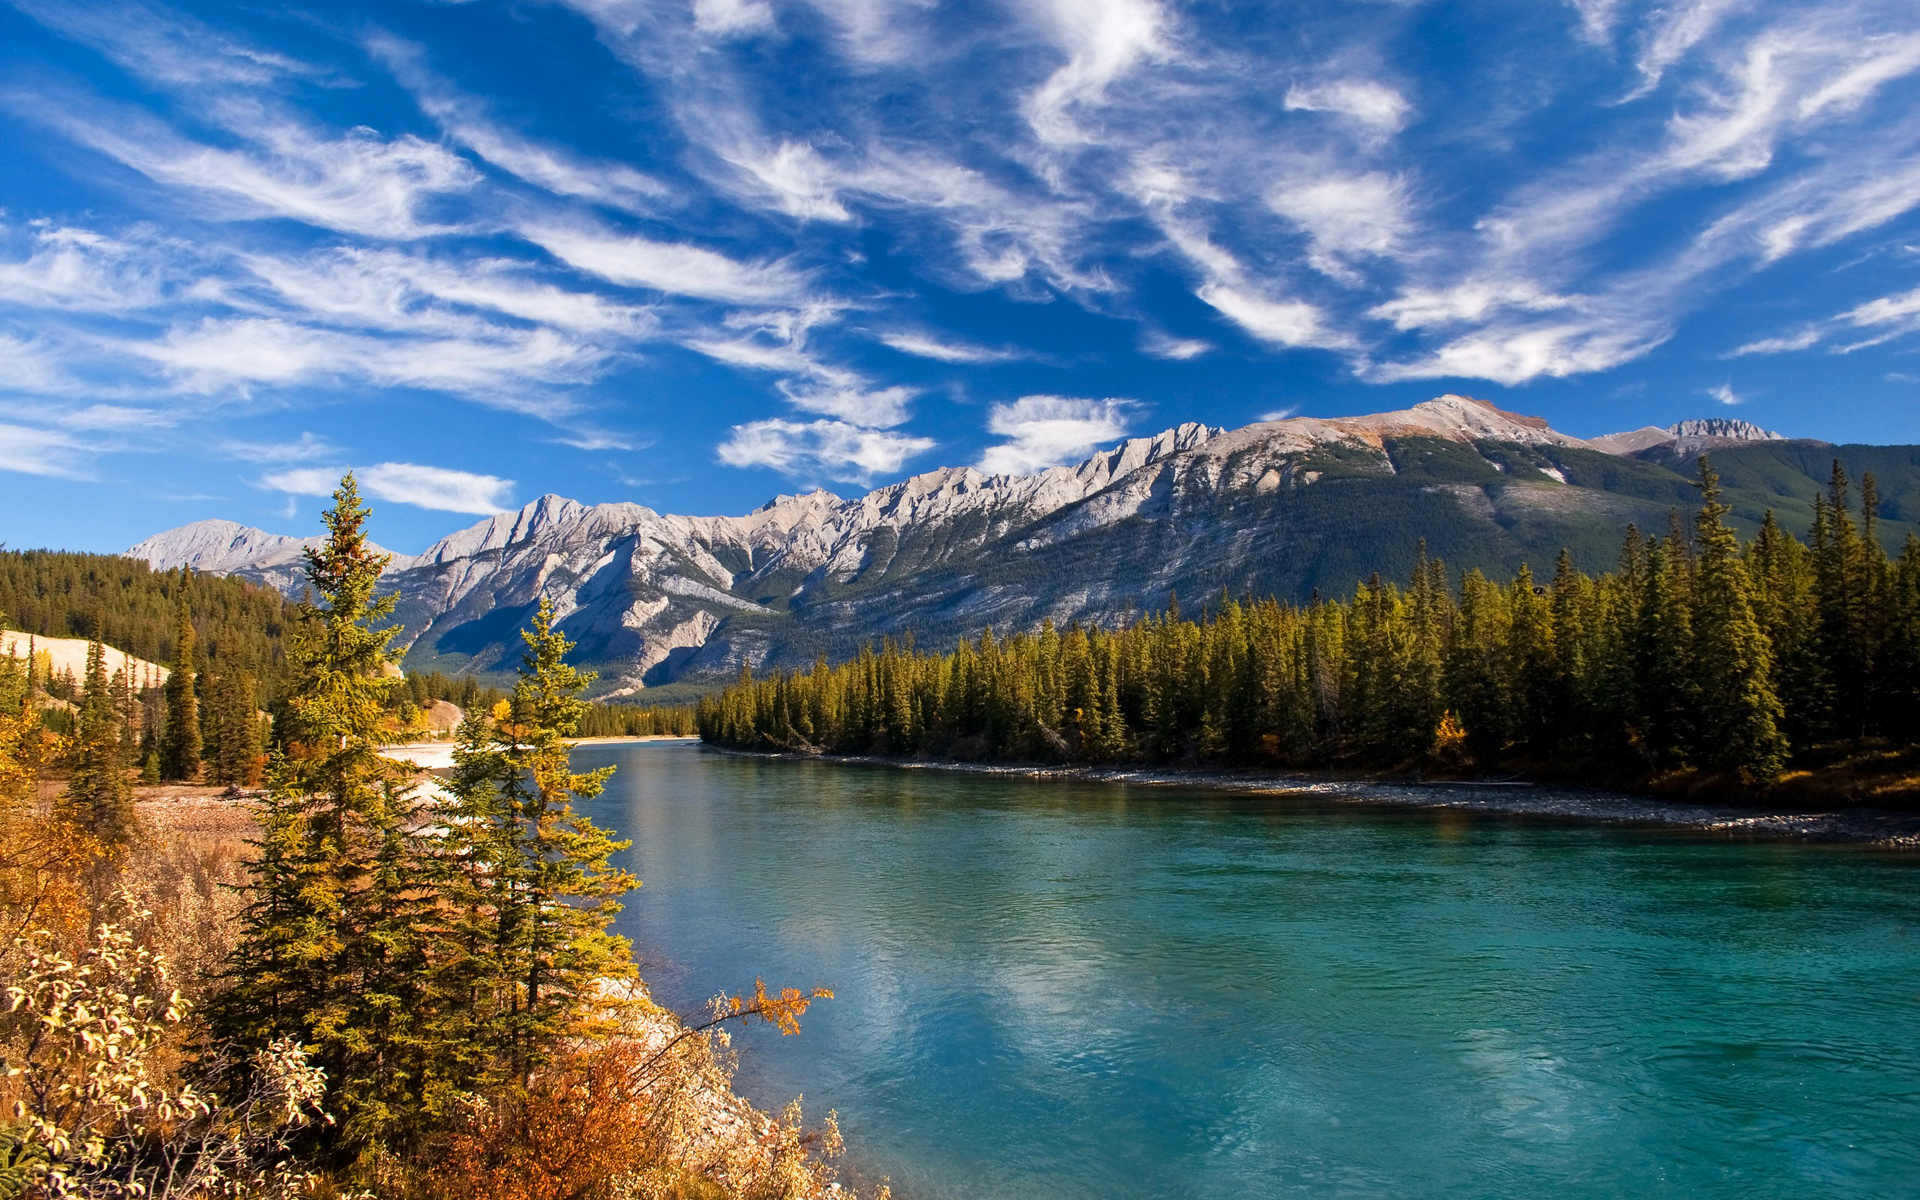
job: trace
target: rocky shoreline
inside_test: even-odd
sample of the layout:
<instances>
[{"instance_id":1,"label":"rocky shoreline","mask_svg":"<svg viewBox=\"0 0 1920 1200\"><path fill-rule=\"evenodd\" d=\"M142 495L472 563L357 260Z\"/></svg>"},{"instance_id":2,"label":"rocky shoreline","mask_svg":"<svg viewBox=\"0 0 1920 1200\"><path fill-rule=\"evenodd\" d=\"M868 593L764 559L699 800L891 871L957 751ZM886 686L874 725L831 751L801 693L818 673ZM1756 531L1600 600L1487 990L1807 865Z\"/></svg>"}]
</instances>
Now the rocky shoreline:
<instances>
[{"instance_id":1,"label":"rocky shoreline","mask_svg":"<svg viewBox=\"0 0 1920 1200\"><path fill-rule=\"evenodd\" d=\"M1772 838L1806 842L1841 843L1902 850L1920 850L1920 812L1861 807L1708 804L1553 784L1462 781L1416 782L1269 772L1171 768L1067 766L1032 764L975 763L868 756L808 756L776 751L748 751L702 746L715 752L761 758L827 761L840 764L987 775L1190 788L1263 795L1300 795L1353 803L1692 830L1741 838Z\"/></svg>"}]
</instances>

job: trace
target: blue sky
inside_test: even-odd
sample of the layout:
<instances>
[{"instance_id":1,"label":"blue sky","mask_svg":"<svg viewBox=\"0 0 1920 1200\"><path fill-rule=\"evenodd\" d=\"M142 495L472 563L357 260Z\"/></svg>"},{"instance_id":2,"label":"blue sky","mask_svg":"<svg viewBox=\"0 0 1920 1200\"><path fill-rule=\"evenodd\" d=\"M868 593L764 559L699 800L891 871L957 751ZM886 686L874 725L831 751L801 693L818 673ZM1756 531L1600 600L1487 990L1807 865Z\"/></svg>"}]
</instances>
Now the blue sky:
<instances>
[{"instance_id":1,"label":"blue sky","mask_svg":"<svg viewBox=\"0 0 1920 1200\"><path fill-rule=\"evenodd\" d=\"M1920 10L1908 0L1273 4L1144 0L511 0L245 5L0 0L0 540L113 551L155 530L214 515L288 532L313 529L327 480L353 465L378 501L378 535L400 550L545 492L695 513L743 512L778 492L823 485L845 494L939 465L1026 471L1185 420L1236 426L1274 413L1332 415L1398 408L1450 390L1486 397L1582 436L1703 415L1737 415L1797 436L1920 443Z\"/></svg>"}]
</instances>

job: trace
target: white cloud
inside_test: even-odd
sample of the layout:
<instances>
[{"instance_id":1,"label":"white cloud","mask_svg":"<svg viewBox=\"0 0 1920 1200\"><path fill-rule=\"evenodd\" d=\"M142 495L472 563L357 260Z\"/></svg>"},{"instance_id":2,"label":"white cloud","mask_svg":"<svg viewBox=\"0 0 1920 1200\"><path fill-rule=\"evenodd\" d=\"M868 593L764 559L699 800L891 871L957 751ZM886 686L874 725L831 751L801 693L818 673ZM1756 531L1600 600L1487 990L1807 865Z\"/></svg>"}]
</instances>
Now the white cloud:
<instances>
[{"instance_id":1,"label":"white cloud","mask_svg":"<svg viewBox=\"0 0 1920 1200\"><path fill-rule=\"evenodd\" d=\"M1316 178L1309 182L1289 182L1270 190L1266 200L1272 209L1298 226L1309 239L1309 263L1316 269L1337 279L1356 280L1349 261L1362 257L1392 257L1401 253L1411 234L1410 201L1404 180L1381 172Z\"/></svg>"},{"instance_id":2,"label":"white cloud","mask_svg":"<svg viewBox=\"0 0 1920 1200\"><path fill-rule=\"evenodd\" d=\"M1295 416L1298 411L1297 406L1290 406L1264 413L1259 417L1260 421L1267 422L1287 420Z\"/></svg>"},{"instance_id":3,"label":"white cloud","mask_svg":"<svg viewBox=\"0 0 1920 1200\"><path fill-rule=\"evenodd\" d=\"M909 417L909 402L919 393L905 385L880 388L820 386L783 381L779 388L789 402L797 408L869 427L888 428L904 423Z\"/></svg>"},{"instance_id":4,"label":"white cloud","mask_svg":"<svg viewBox=\"0 0 1920 1200\"><path fill-rule=\"evenodd\" d=\"M1043 0L1031 11L1048 26L1055 43L1070 56L1027 101L1028 120L1043 143L1080 142L1085 136L1071 115L1074 108L1101 102L1110 84L1144 61L1168 56L1172 51L1166 38L1169 17L1154 0Z\"/></svg>"},{"instance_id":5,"label":"white cloud","mask_svg":"<svg viewBox=\"0 0 1920 1200\"><path fill-rule=\"evenodd\" d=\"M1238 287L1218 282L1210 282L1197 289L1197 296L1260 340L1288 347L1346 347L1352 344L1349 337L1327 327L1325 312L1313 304L1297 300L1278 301L1270 300Z\"/></svg>"},{"instance_id":6,"label":"white cloud","mask_svg":"<svg viewBox=\"0 0 1920 1200\"><path fill-rule=\"evenodd\" d=\"M162 267L151 246L140 247L90 230L38 222L26 232L29 249L24 258L0 261L0 301L43 309L63 309L110 313L130 313L151 307L163 301Z\"/></svg>"},{"instance_id":7,"label":"white cloud","mask_svg":"<svg viewBox=\"0 0 1920 1200\"><path fill-rule=\"evenodd\" d=\"M699 32L714 37L735 37L770 30L775 26L774 15L770 6L763 0L694 0L694 26Z\"/></svg>"},{"instance_id":8,"label":"white cloud","mask_svg":"<svg viewBox=\"0 0 1920 1200\"><path fill-rule=\"evenodd\" d=\"M136 75L155 83L196 88L218 86L259 87L290 76L312 77L324 74L308 64L246 42L177 11L141 3L114 3L92 0L75 3L45 3L40 0L13 0L14 6L66 37L93 47Z\"/></svg>"},{"instance_id":9,"label":"white cloud","mask_svg":"<svg viewBox=\"0 0 1920 1200\"><path fill-rule=\"evenodd\" d=\"M387 462L353 470L365 492L377 499L440 511L488 515L511 508L513 481L489 475L407 463ZM295 495L328 496L335 490L347 468L303 467L268 474L261 479L261 486Z\"/></svg>"},{"instance_id":10,"label":"white cloud","mask_svg":"<svg viewBox=\"0 0 1920 1200\"><path fill-rule=\"evenodd\" d=\"M383 33L368 39L369 50L414 95L424 113L436 121L448 135L494 165L555 195L581 198L638 213L653 212L670 191L656 179L624 163L600 160L511 131L489 118L482 103L462 93L427 68L420 48Z\"/></svg>"},{"instance_id":11,"label":"white cloud","mask_svg":"<svg viewBox=\"0 0 1920 1200\"><path fill-rule=\"evenodd\" d=\"M1858 326L1876 326L1892 324L1905 324L1920 316L1920 288L1908 292L1875 299L1841 314L1839 318Z\"/></svg>"},{"instance_id":12,"label":"white cloud","mask_svg":"<svg viewBox=\"0 0 1920 1200\"><path fill-rule=\"evenodd\" d=\"M606 356L548 329L494 331L491 337L390 337L309 327L278 319L242 318L172 328L160 341L119 341L118 351L154 362L184 389L205 393L249 386L352 381L445 391L495 405L552 417L571 411L563 396L527 396L518 390L528 384L552 385L588 382L603 368Z\"/></svg>"},{"instance_id":13,"label":"white cloud","mask_svg":"<svg viewBox=\"0 0 1920 1200\"><path fill-rule=\"evenodd\" d=\"M1757 340L1740 346L1726 354L1729 358L1749 355L1782 353L1807 349L1817 344L1823 337L1819 328L1811 326L1795 333Z\"/></svg>"},{"instance_id":14,"label":"white cloud","mask_svg":"<svg viewBox=\"0 0 1920 1200\"><path fill-rule=\"evenodd\" d=\"M86 477L78 465L87 448L67 434L0 422L0 470L42 476L76 478Z\"/></svg>"},{"instance_id":15,"label":"white cloud","mask_svg":"<svg viewBox=\"0 0 1920 1200\"><path fill-rule=\"evenodd\" d=\"M1175 337L1160 331L1150 330L1141 340L1141 350L1152 357L1176 361L1187 361L1201 356L1215 349L1212 343L1200 339Z\"/></svg>"},{"instance_id":16,"label":"white cloud","mask_svg":"<svg viewBox=\"0 0 1920 1200\"><path fill-rule=\"evenodd\" d=\"M299 315L310 319L397 331L454 333L485 328L460 308L481 309L575 333L633 342L655 334L660 320L650 307L621 303L594 292L565 289L534 279L531 264L505 259L480 259L458 263L392 250L342 247L297 258L246 255L239 260Z\"/></svg>"},{"instance_id":17,"label":"white cloud","mask_svg":"<svg viewBox=\"0 0 1920 1200\"><path fill-rule=\"evenodd\" d=\"M988 448L976 466L987 474L1031 474L1050 466L1079 461L1089 456L1098 446L1126 436L1130 414L1138 407L1135 401L1112 398L1101 400L1035 395L993 405L989 413L988 432L1008 440Z\"/></svg>"},{"instance_id":18,"label":"white cloud","mask_svg":"<svg viewBox=\"0 0 1920 1200\"><path fill-rule=\"evenodd\" d=\"M772 147L744 135L730 144L714 144L717 153L747 176L766 197L772 200L777 210L798 218L839 222L849 221L852 215L837 196L843 181L840 174L810 143L783 140Z\"/></svg>"},{"instance_id":19,"label":"white cloud","mask_svg":"<svg viewBox=\"0 0 1920 1200\"><path fill-rule=\"evenodd\" d=\"M221 444L220 450L229 456L246 461L266 463L291 463L338 457L339 451L335 446L310 432L302 432L297 439L278 442L229 441Z\"/></svg>"},{"instance_id":20,"label":"white cloud","mask_svg":"<svg viewBox=\"0 0 1920 1200\"><path fill-rule=\"evenodd\" d=\"M808 285L804 277L780 262L743 263L706 249L685 244L657 242L586 225L564 226L555 224L523 227L521 234L571 266L622 285L651 289L670 294L741 304L798 303L804 300Z\"/></svg>"},{"instance_id":21,"label":"white cloud","mask_svg":"<svg viewBox=\"0 0 1920 1200\"><path fill-rule=\"evenodd\" d=\"M340 232L406 240L449 231L453 226L431 220L421 212L436 197L470 191L479 178L469 163L445 147L407 134L389 140L364 127L335 137L286 119L254 114L234 123L254 147L247 150L217 148L186 140L151 119L123 113L109 119L52 116L74 139L116 159L161 184L205 193L226 201L233 215L245 218L284 217Z\"/></svg>"},{"instance_id":22,"label":"white cloud","mask_svg":"<svg viewBox=\"0 0 1920 1200\"><path fill-rule=\"evenodd\" d=\"M1417 358L1365 366L1363 377L1382 383L1449 377L1484 379L1511 386L1542 376L1560 378L1605 370L1642 356L1667 338L1666 326L1647 318L1601 316L1554 322L1500 322L1454 339Z\"/></svg>"},{"instance_id":23,"label":"white cloud","mask_svg":"<svg viewBox=\"0 0 1920 1200\"><path fill-rule=\"evenodd\" d=\"M176 423L173 415L151 409L102 404L93 404L80 409L59 414L58 421L64 428L106 431L132 429L151 429L168 427Z\"/></svg>"},{"instance_id":24,"label":"white cloud","mask_svg":"<svg viewBox=\"0 0 1920 1200\"><path fill-rule=\"evenodd\" d=\"M1737 405L1743 402L1743 398L1736 394L1731 387L1730 382L1726 382L1707 389L1705 393L1722 405L1731 406Z\"/></svg>"},{"instance_id":25,"label":"white cloud","mask_svg":"<svg viewBox=\"0 0 1920 1200\"><path fill-rule=\"evenodd\" d=\"M1823 321L1809 324L1791 333L1745 344L1728 353L1726 357L1788 352L1808 349L1841 334L1858 330L1870 333L1868 338L1832 347L1834 353L1849 353L1920 331L1920 288L1907 292L1881 297L1858 305Z\"/></svg>"},{"instance_id":26,"label":"white cloud","mask_svg":"<svg viewBox=\"0 0 1920 1200\"><path fill-rule=\"evenodd\" d=\"M1681 0L1655 10L1643 37L1642 46L1634 64L1642 78L1641 84L1629 98L1644 94L1657 86L1668 69L1708 38L1727 17L1739 11L1740 5L1734 0Z\"/></svg>"},{"instance_id":27,"label":"white cloud","mask_svg":"<svg viewBox=\"0 0 1920 1200\"><path fill-rule=\"evenodd\" d=\"M934 448L933 439L856 426L837 421L820 420L804 423L771 418L736 426L716 451L721 462L736 467L766 466L792 476L820 475L837 480L865 483L876 477L898 473L908 461Z\"/></svg>"},{"instance_id":28,"label":"white cloud","mask_svg":"<svg viewBox=\"0 0 1920 1200\"><path fill-rule=\"evenodd\" d=\"M1352 78L1307 85L1295 84L1289 88L1284 103L1286 110L1329 113L1348 118L1375 132L1392 134L1404 128L1412 112L1412 105L1396 89L1373 80Z\"/></svg>"},{"instance_id":29,"label":"white cloud","mask_svg":"<svg viewBox=\"0 0 1920 1200\"><path fill-rule=\"evenodd\" d=\"M1505 280L1470 280L1436 289L1417 287L1406 289L1400 295L1369 310L1368 315L1391 322L1400 330L1425 329L1483 321L1493 314L1505 311L1540 312L1566 308L1575 303L1568 297L1543 293L1533 281L1518 278Z\"/></svg>"},{"instance_id":30,"label":"white cloud","mask_svg":"<svg viewBox=\"0 0 1920 1200\"><path fill-rule=\"evenodd\" d=\"M1610 43L1615 14L1622 0L1569 0L1570 5L1578 12L1581 19L1581 31L1584 39L1596 45L1605 46Z\"/></svg>"},{"instance_id":31,"label":"white cloud","mask_svg":"<svg viewBox=\"0 0 1920 1200\"><path fill-rule=\"evenodd\" d=\"M985 347L938 337L932 334L909 331L891 331L879 335L882 343L902 353L943 362L961 364L983 364L1011 362L1030 357L1026 352L1017 349Z\"/></svg>"}]
</instances>

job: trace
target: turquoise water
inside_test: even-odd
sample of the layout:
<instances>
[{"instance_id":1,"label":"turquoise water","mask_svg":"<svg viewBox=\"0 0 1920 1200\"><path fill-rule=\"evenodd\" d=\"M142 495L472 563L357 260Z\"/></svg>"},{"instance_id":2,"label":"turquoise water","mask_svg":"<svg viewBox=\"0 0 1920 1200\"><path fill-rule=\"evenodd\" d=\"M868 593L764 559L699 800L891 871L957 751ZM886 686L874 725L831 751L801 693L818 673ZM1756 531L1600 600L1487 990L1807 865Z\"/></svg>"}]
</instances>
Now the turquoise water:
<instances>
[{"instance_id":1,"label":"turquoise water","mask_svg":"<svg viewBox=\"0 0 1920 1200\"><path fill-rule=\"evenodd\" d=\"M811 1115L838 1108L858 1177L889 1176L900 1199L1330 1196L1920 1197L1920 859L1870 851L1358 807L1338 803L735 758L668 743L581 748L575 763L621 768L591 814L636 840L628 862L646 882L622 918L658 997L683 1009L753 982L831 985L840 997L813 1009L801 1036L743 1035L742 1089L768 1107L803 1093Z\"/></svg>"}]
</instances>

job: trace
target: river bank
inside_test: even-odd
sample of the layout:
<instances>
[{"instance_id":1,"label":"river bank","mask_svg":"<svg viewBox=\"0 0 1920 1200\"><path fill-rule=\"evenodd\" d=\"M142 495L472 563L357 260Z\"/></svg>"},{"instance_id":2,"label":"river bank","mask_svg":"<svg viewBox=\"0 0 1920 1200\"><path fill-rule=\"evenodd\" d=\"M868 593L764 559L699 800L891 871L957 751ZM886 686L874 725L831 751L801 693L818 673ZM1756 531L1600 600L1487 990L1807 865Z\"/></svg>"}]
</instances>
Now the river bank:
<instances>
[{"instance_id":1,"label":"river bank","mask_svg":"<svg viewBox=\"0 0 1920 1200\"><path fill-rule=\"evenodd\" d=\"M1362 777L1317 776L1295 773L1188 768L980 763L864 756L811 756L775 751L746 751L708 745L702 749L746 757L825 761L843 765L1202 789L1264 795L1301 795L1364 804L1686 829L1742 838L1782 838L1796 841L1857 844L1893 849L1920 850L1920 812L1872 808L1774 803L1762 806L1702 803L1544 783L1452 781L1411 782Z\"/></svg>"},{"instance_id":2,"label":"river bank","mask_svg":"<svg viewBox=\"0 0 1920 1200\"><path fill-rule=\"evenodd\" d=\"M610 1089L601 1074L581 1074L604 1123L617 1127L617 1136L644 1147L648 1163L639 1195L736 1197L780 1196L795 1200L852 1200L857 1193L838 1182L830 1162L841 1151L838 1131L831 1113L816 1127L804 1126L798 1100L777 1111L759 1109L732 1086L737 1057L724 1030L703 1033L692 1027L703 1018L684 1016L655 1002L645 982L637 979L607 986L609 1026L600 1039L580 1047L605 1056L633 1081ZM230 950L247 880L246 861L260 835L256 805L265 795L259 789L170 783L137 785L133 803L144 835L121 867L130 886L151 907L164 910L176 931L163 948L196 991L212 982ZM387 748L388 753L421 768L425 784L449 768L422 764L451 760L447 742ZM64 781L38 780L37 794L49 810ZM593 746L675 739L635 737L588 740ZM885 1196L884 1189L868 1188L857 1194Z\"/></svg>"}]
</instances>

